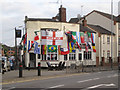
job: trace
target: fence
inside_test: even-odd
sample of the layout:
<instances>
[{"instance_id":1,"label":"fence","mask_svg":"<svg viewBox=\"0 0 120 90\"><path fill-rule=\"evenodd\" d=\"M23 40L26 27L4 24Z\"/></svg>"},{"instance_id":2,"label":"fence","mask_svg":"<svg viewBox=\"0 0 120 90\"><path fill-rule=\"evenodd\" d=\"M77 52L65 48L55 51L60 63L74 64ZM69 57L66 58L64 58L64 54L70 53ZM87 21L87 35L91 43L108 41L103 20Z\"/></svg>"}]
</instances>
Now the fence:
<instances>
[{"instance_id":1,"label":"fence","mask_svg":"<svg viewBox=\"0 0 120 90\"><path fill-rule=\"evenodd\" d=\"M69 65L71 66L66 66L66 73L74 73L87 72L92 72L103 71L114 70L118 70L118 63L116 62L112 63L114 62L110 63L112 62L105 62L104 65L100 63L99 66L96 66L95 63L97 62L93 61L92 61L90 65L87 64L86 66L86 62L80 62L79 65L75 64L76 63Z\"/></svg>"}]
</instances>

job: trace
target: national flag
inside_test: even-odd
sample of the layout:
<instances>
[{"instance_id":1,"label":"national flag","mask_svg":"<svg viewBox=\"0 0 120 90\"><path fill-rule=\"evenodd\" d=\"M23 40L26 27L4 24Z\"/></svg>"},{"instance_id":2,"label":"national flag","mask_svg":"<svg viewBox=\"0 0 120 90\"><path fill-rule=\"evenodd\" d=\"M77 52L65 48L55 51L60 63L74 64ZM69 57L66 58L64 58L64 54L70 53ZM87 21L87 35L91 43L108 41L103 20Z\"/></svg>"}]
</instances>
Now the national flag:
<instances>
[{"instance_id":1,"label":"national flag","mask_svg":"<svg viewBox=\"0 0 120 90\"><path fill-rule=\"evenodd\" d=\"M72 52L75 52L75 44L72 42L71 41Z\"/></svg>"},{"instance_id":2,"label":"national flag","mask_svg":"<svg viewBox=\"0 0 120 90\"><path fill-rule=\"evenodd\" d=\"M64 33L66 34L68 38L68 42L73 42L72 36L72 32L68 31Z\"/></svg>"},{"instance_id":3,"label":"national flag","mask_svg":"<svg viewBox=\"0 0 120 90\"><path fill-rule=\"evenodd\" d=\"M48 52L57 52L57 45L48 45Z\"/></svg>"},{"instance_id":4,"label":"national flag","mask_svg":"<svg viewBox=\"0 0 120 90\"><path fill-rule=\"evenodd\" d=\"M84 42L88 43L87 42L89 41L88 38L87 32L85 32L84 35Z\"/></svg>"},{"instance_id":5,"label":"national flag","mask_svg":"<svg viewBox=\"0 0 120 90\"><path fill-rule=\"evenodd\" d=\"M77 43L77 45L81 51L81 48L77 41L76 40L76 32L72 32L72 38L74 43Z\"/></svg>"},{"instance_id":6,"label":"national flag","mask_svg":"<svg viewBox=\"0 0 120 90\"><path fill-rule=\"evenodd\" d=\"M70 43L69 41L69 51L71 54L72 50L71 41Z\"/></svg>"},{"instance_id":7,"label":"national flag","mask_svg":"<svg viewBox=\"0 0 120 90\"><path fill-rule=\"evenodd\" d=\"M27 40L27 32L24 37L23 43L24 45L24 54L26 52Z\"/></svg>"},{"instance_id":8,"label":"national flag","mask_svg":"<svg viewBox=\"0 0 120 90\"><path fill-rule=\"evenodd\" d=\"M95 34L91 33L92 45L93 52L96 52L95 44L94 35Z\"/></svg>"},{"instance_id":9,"label":"national flag","mask_svg":"<svg viewBox=\"0 0 120 90\"><path fill-rule=\"evenodd\" d=\"M37 31L33 33L35 33L34 41L40 40L39 39L39 34L38 36Z\"/></svg>"},{"instance_id":10,"label":"national flag","mask_svg":"<svg viewBox=\"0 0 120 90\"><path fill-rule=\"evenodd\" d=\"M84 40L84 33L82 32L80 32L81 43L85 43Z\"/></svg>"},{"instance_id":11,"label":"national flag","mask_svg":"<svg viewBox=\"0 0 120 90\"><path fill-rule=\"evenodd\" d=\"M76 37L78 44L80 44L80 40L78 39L80 39L80 35L79 32L76 32Z\"/></svg>"},{"instance_id":12,"label":"national flag","mask_svg":"<svg viewBox=\"0 0 120 90\"><path fill-rule=\"evenodd\" d=\"M23 42L23 44L26 44L27 42L27 34L26 32Z\"/></svg>"},{"instance_id":13,"label":"national flag","mask_svg":"<svg viewBox=\"0 0 120 90\"><path fill-rule=\"evenodd\" d=\"M31 50L34 46L34 41L30 41L29 39L28 44L28 52L31 51Z\"/></svg>"},{"instance_id":14,"label":"national flag","mask_svg":"<svg viewBox=\"0 0 120 90\"><path fill-rule=\"evenodd\" d=\"M64 55L69 54L69 44L68 46L69 43L67 41L67 47L65 48L60 48L60 45L59 48L59 54Z\"/></svg>"},{"instance_id":15,"label":"national flag","mask_svg":"<svg viewBox=\"0 0 120 90\"><path fill-rule=\"evenodd\" d=\"M41 45L41 54L45 55L46 53L46 45Z\"/></svg>"},{"instance_id":16,"label":"national flag","mask_svg":"<svg viewBox=\"0 0 120 90\"><path fill-rule=\"evenodd\" d=\"M74 43L76 43L76 32L72 32L72 38Z\"/></svg>"},{"instance_id":17,"label":"national flag","mask_svg":"<svg viewBox=\"0 0 120 90\"><path fill-rule=\"evenodd\" d=\"M63 31L43 31L42 29L41 33L42 37L41 38L42 40L41 44L44 45L62 45L63 43L62 44L63 40Z\"/></svg>"},{"instance_id":18,"label":"national flag","mask_svg":"<svg viewBox=\"0 0 120 90\"><path fill-rule=\"evenodd\" d=\"M35 46L34 51L35 54L40 54L40 48L38 48L38 42L35 42Z\"/></svg>"}]
</instances>

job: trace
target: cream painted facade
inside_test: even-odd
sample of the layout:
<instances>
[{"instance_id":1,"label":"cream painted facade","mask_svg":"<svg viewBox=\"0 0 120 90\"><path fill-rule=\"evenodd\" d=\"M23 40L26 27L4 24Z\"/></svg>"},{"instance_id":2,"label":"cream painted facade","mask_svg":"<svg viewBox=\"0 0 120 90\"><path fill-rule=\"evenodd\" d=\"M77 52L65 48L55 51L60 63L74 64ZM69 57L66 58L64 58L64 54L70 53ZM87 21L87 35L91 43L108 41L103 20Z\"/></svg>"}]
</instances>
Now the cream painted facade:
<instances>
[{"instance_id":1,"label":"cream painted facade","mask_svg":"<svg viewBox=\"0 0 120 90\"><path fill-rule=\"evenodd\" d=\"M36 20L38 21L31 20L33 21L27 20L25 22L27 37L27 43L28 41L28 40L32 40L33 42L35 34L34 33L35 31L39 31L44 28L59 29L57 30L66 31L72 31L79 32L80 29L78 28L80 27L79 24L70 23L60 22L56 22L44 21ZM77 48L75 54L76 59L74 60L69 60L69 55L69 53L67 57L68 59L66 60L64 60L64 55L59 55L57 51L57 57L58 55L57 59L59 60L54 61L50 61L50 63L60 63L58 62L63 61L67 62L64 64L67 66L69 66L74 63L74 64L79 65L82 63L85 65L96 65L96 53L95 53L90 50L88 51L91 51L92 55L91 53L91 60L84 60L84 54L83 54L85 50L86 49L81 49L83 50L79 51ZM32 49L28 54L28 42L27 44L27 50L25 54L25 66L28 67L30 62L30 53L34 53L34 49ZM41 66L43 67L47 67L46 61L49 61L47 60L42 60L42 58L38 59L38 54L36 54L35 57L35 66L37 66L39 61L40 63L41 61ZM67 38L65 34L63 36L63 46L61 47L66 47ZM82 55L82 60L79 60L79 54L81 53ZM41 33L39 33L40 37L40 39L39 44L41 41ZM41 55L40 57L42 57Z\"/></svg>"},{"instance_id":2,"label":"cream painted facade","mask_svg":"<svg viewBox=\"0 0 120 90\"><path fill-rule=\"evenodd\" d=\"M86 16L87 24L98 25L110 31L111 31L111 20L108 18L96 12L93 12L91 13ZM110 58L111 56L111 40L110 38L110 44L108 44L106 43L107 41L107 37L110 36L111 39L111 37L111 35L105 35L101 35L101 41L98 43L99 42L95 42L99 44L96 44L96 47L98 51L96 54L96 56L101 56L99 55L103 56L103 49L105 52L105 57L106 59L107 51L110 51ZM118 52L118 46L119 48L118 43L118 30L119 32L118 27L118 23L114 21L112 21L113 29L113 31L112 32L116 34L112 37L112 57L114 62L117 62ZM105 37L105 44L101 43L103 42L103 36ZM101 50L99 50L98 48L100 44L101 46ZM100 52L101 51L101 54L99 54Z\"/></svg>"}]
</instances>

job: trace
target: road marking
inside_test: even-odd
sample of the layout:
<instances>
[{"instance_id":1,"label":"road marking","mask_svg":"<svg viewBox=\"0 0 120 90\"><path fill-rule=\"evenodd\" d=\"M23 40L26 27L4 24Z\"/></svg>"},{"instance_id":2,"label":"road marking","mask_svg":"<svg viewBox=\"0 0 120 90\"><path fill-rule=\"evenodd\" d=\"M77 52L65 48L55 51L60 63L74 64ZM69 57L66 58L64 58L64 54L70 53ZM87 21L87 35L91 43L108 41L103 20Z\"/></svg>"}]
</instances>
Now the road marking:
<instances>
[{"instance_id":1,"label":"road marking","mask_svg":"<svg viewBox=\"0 0 120 90\"><path fill-rule=\"evenodd\" d=\"M101 78L92 78L94 79L90 79L81 81L76 81L79 83L88 82L86 81L97 80Z\"/></svg>"},{"instance_id":2,"label":"road marking","mask_svg":"<svg viewBox=\"0 0 120 90\"><path fill-rule=\"evenodd\" d=\"M102 72L97 72L100 73Z\"/></svg>"},{"instance_id":3,"label":"road marking","mask_svg":"<svg viewBox=\"0 0 120 90\"><path fill-rule=\"evenodd\" d=\"M56 88L64 86L63 84L61 85L60 85L49 87L50 88Z\"/></svg>"},{"instance_id":4,"label":"road marking","mask_svg":"<svg viewBox=\"0 0 120 90\"><path fill-rule=\"evenodd\" d=\"M87 90L95 88L102 86L115 86L115 84L111 83L113 84L101 84L89 87L86 89L84 90Z\"/></svg>"},{"instance_id":5,"label":"road marking","mask_svg":"<svg viewBox=\"0 0 120 90\"><path fill-rule=\"evenodd\" d=\"M89 80L78 81L78 83L87 82L87 81L91 81L93 79L87 79Z\"/></svg>"},{"instance_id":6,"label":"road marking","mask_svg":"<svg viewBox=\"0 0 120 90\"><path fill-rule=\"evenodd\" d=\"M95 78L92 80L97 80L101 78Z\"/></svg>"}]
</instances>

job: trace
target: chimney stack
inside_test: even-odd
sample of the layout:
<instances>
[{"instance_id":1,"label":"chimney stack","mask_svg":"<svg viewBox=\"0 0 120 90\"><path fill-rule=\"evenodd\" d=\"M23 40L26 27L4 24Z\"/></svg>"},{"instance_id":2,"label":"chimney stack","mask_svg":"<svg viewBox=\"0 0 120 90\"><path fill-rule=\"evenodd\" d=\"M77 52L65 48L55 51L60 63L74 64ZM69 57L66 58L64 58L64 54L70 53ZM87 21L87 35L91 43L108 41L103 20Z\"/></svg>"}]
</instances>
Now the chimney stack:
<instances>
[{"instance_id":1,"label":"chimney stack","mask_svg":"<svg viewBox=\"0 0 120 90\"><path fill-rule=\"evenodd\" d=\"M87 20L84 18L83 22L82 20L83 26L85 26L86 28L87 24Z\"/></svg>"},{"instance_id":2,"label":"chimney stack","mask_svg":"<svg viewBox=\"0 0 120 90\"><path fill-rule=\"evenodd\" d=\"M62 7L62 4L59 9L59 21L62 22L66 22L66 8Z\"/></svg>"}]
</instances>

